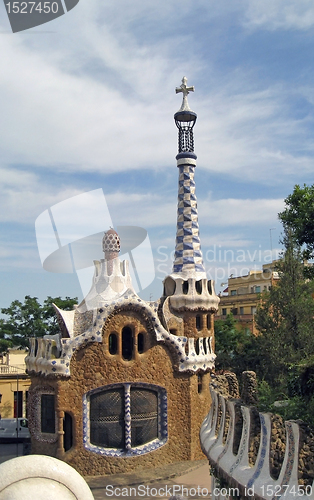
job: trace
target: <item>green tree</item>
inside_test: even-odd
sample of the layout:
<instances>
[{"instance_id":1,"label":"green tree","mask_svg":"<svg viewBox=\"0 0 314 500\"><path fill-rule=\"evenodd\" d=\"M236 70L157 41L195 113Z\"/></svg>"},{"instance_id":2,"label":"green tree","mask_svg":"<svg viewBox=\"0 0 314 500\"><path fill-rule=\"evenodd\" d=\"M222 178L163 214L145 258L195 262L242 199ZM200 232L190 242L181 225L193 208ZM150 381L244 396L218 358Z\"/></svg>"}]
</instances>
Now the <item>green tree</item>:
<instances>
[{"instance_id":1,"label":"green tree","mask_svg":"<svg viewBox=\"0 0 314 500\"><path fill-rule=\"evenodd\" d=\"M8 308L1 308L1 313L7 317L0 320L0 353L2 345L3 352L9 347L15 346L24 347L28 346L28 337L41 337L45 335L52 335L59 331L55 312L52 304L54 303L63 310L72 310L75 303L77 303L77 298L66 297L64 300L60 297L53 298L49 297L44 301L43 305L40 304L37 297L26 296L23 303L18 300L13 301Z\"/></svg>"},{"instance_id":2,"label":"green tree","mask_svg":"<svg viewBox=\"0 0 314 500\"><path fill-rule=\"evenodd\" d=\"M217 357L215 361L216 370L227 370L234 371L238 376L245 370L252 369L252 363L254 366L254 353L252 358L252 354L254 351L255 337L249 330L242 327L240 323L236 320L232 314L228 314L225 320L215 320L215 353Z\"/></svg>"},{"instance_id":3,"label":"green tree","mask_svg":"<svg viewBox=\"0 0 314 500\"><path fill-rule=\"evenodd\" d=\"M283 224L285 231L290 231L298 245L302 247L302 254L304 261L314 257L314 183L311 187L304 184L303 187L296 185L292 194L289 195L285 200L286 207L285 207L284 211L278 214L279 218ZM307 267L304 272L310 277L314 277L314 271L313 267Z\"/></svg>"},{"instance_id":4,"label":"green tree","mask_svg":"<svg viewBox=\"0 0 314 500\"><path fill-rule=\"evenodd\" d=\"M257 341L261 356L261 361L258 366L258 374L261 379L265 379L272 385L282 384L283 389L287 390L289 371L293 365L297 364L314 354L314 345L312 339L314 327L314 301L312 296L314 289L313 282L305 278L302 254L291 233L286 230L283 240L285 250L283 258L278 264L277 268L280 279L271 289L262 296L262 302L257 311L255 318L256 325L260 333Z\"/></svg>"},{"instance_id":5,"label":"green tree","mask_svg":"<svg viewBox=\"0 0 314 500\"><path fill-rule=\"evenodd\" d=\"M3 320L0 320L0 355L6 353L10 347L14 346L13 345L11 341L4 338L4 334L1 330L1 327Z\"/></svg>"}]
</instances>

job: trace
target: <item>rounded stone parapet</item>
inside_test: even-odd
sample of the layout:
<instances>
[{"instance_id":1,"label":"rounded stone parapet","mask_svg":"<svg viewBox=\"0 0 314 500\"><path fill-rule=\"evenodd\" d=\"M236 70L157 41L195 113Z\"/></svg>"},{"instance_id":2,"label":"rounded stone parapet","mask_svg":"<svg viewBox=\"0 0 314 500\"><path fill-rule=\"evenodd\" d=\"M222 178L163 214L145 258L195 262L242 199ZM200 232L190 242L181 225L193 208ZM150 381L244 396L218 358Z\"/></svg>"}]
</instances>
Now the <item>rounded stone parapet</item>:
<instances>
[{"instance_id":1,"label":"rounded stone parapet","mask_svg":"<svg viewBox=\"0 0 314 500\"><path fill-rule=\"evenodd\" d=\"M167 277L164 282L164 293L165 297L169 297L169 301L172 308L178 311L192 311L201 310L214 312L218 311L219 298L216 294L214 288L214 281L203 278L202 279L192 278L184 279L180 277L176 277L174 274Z\"/></svg>"},{"instance_id":2,"label":"rounded stone parapet","mask_svg":"<svg viewBox=\"0 0 314 500\"><path fill-rule=\"evenodd\" d=\"M83 478L77 471L67 464L55 458L41 455L30 455L12 459L5 462L0 465L0 500L30 500L36 499L54 500L57 498L60 500L95 500L89 487Z\"/></svg>"}]
</instances>

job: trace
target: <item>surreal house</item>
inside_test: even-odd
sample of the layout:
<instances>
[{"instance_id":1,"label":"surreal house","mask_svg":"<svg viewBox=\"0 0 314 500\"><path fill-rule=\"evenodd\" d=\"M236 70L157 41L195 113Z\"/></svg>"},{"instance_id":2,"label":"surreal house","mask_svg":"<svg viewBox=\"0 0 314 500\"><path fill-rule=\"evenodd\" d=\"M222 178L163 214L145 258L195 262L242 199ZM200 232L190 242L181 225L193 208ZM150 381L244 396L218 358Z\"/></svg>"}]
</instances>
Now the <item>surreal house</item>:
<instances>
[{"instance_id":1,"label":"surreal house","mask_svg":"<svg viewBox=\"0 0 314 500\"><path fill-rule=\"evenodd\" d=\"M106 232L103 238L104 259L95 262L95 271L91 290L79 306L72 311L56 310L60 326L59 336L31 340L31 348L25 364L33 382L29 391L29 423L32 440L32 452L54 456L68 462L84 475L98 475L123 472L179 461L203 458L198 438L200 426L209 409L211 400L209 389L210 373L214 368L214 315L218 308L219 299L215 293L213 283L206 279L200 243L194 173L197 158L194 152L193 129L197 116L189 107L186 95L195 88L188 86L185 77L176 92L183 92L182 106L174 116L179 132L179 152L176 158L179 171L179 183L175 253L173 271L164 281L163 295L157 302L144 301L134 292L127 261L119 261L120 239L113 228Z\"/></svg>"}]
</instances>

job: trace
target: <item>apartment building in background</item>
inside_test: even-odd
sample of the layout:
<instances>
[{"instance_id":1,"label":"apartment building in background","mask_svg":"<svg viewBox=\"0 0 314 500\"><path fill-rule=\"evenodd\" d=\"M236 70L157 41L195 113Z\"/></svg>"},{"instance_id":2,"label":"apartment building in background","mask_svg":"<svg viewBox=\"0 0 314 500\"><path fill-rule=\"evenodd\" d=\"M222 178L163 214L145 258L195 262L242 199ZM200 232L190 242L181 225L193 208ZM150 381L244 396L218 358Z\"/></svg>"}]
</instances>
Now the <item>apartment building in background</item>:
<instances>
[{"instance_id":1,"label":"apartment building in background","mask_svg":"<svg viewBox=\"0 0 314 500\"><path fill-rule=\"evenodd\" d=\"M23 349L9 349L7 353L0 356L0 414L1 418L6 418L27 417L27 408L28 390L31 383L30 377L26 373L25 358L27 354L27 351Z\"/></svg>"},{"instance_id":2,"label":"apartment building in background","mask_svg":"<svg viewBox=\"0 0 314 500\"><path fill-rule=\"evenodd\" d=\"M255 327L254 316L261 298L262 293L269 290L279 278L278 272L276 270L276 265L278 261L262 265L262 270L251 270L247 275L234 277L236 276L231 275L228 280L228 287L220 295L220 301L218 311L215 317L217 319L225 319L228 314L232 314L240 322L242 326L249 328L252 333L256 334L257 332Z\"/></svg>"}]
</instances>

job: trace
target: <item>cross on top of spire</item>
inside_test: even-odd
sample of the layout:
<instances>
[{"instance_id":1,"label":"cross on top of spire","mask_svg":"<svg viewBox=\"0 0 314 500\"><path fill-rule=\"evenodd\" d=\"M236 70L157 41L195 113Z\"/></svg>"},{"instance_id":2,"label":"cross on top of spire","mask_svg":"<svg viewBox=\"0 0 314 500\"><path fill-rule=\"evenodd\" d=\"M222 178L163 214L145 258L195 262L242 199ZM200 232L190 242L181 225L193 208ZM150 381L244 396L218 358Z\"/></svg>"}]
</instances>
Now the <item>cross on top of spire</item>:
<instances>
[{"instance_id":1,"label":"cross on top of spire","mask_svg":"<svg viewBox=\"0 0 314 500\"><path fill-rule=\"evenodd\" d=\"M191 111L191 110L188 103L187 96L190 92L194 92L194 86L187 86L187 78L184 76L182 79L182 84L178 87L175 88L176 93L183 93L183 99L181 107L179 111Z\"/></svg>"}]
</instances>

